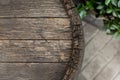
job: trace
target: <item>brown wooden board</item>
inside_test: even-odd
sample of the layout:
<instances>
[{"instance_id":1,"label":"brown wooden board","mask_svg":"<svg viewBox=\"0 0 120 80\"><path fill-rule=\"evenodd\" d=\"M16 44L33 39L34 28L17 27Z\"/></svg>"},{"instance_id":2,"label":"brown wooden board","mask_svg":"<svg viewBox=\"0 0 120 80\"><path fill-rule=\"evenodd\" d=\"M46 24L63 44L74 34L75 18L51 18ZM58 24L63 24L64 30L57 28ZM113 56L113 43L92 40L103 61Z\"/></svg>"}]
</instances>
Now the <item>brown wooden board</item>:
<instances>
[{"instance_id":1,"label":"brown wooden board","mask_svg":"<svg viewBox=\"0 0 120 80\"><path fill-rule=\"evenodd\" d=\"M31 19L23 19L17 18L15 19L0 19L0 39L71 39L71 32L69 26L70 26L70 22L69 19L65 18L67 19L59 18L47 18Z\"/></svg>"},{"instance_id":2,"label":"brown wooden board","mask_svg":"<svg viewBox=\"0 0 120 80\"><path fill-rule=\"evenodd\" d=\"M57 63L39 63L41 64L37 63L0 63L0 80L61 80L62 76L64 75L64 71L66 66L65 64Z\"/></svg>"},{"instance_id":3,"label":"brown wooden board","mask_svg":"<svg viewBox=\"0 0 120 80\"><path fill-rule=\"evenodd\" d=\"M69 59L71 47L71 41L61 40L55 40L57 41L50 40L44 41L46 40L0 40L0 62L67 62Z\"/></svg>"},{"instance_id":4,"label":"brown wooden board","mask_svg":"<svg viewBox=\"0 0 120 80\"><path fill-rule=\"evenodd\" d=\"M78 16L77 11L74 6L74 5L71 0L0 0L0 80L73 80L75 74L77 73L78 68L79 66L80 68L83 57L81 53L83 53L82 50L83 37L81 25L80 20ZM79 38L81 37L82 39Z\"/></svg>"},{"instance_id":5,"label":"brown wooden board","mask_svg":"<svg viewBox=\"0 0 120 80\"><path fill-rule=\"evenodd\" d=\"M66 13L60 1L61 0L0 0L0 17L67 17Z\"/></svg>"}]
</instances>

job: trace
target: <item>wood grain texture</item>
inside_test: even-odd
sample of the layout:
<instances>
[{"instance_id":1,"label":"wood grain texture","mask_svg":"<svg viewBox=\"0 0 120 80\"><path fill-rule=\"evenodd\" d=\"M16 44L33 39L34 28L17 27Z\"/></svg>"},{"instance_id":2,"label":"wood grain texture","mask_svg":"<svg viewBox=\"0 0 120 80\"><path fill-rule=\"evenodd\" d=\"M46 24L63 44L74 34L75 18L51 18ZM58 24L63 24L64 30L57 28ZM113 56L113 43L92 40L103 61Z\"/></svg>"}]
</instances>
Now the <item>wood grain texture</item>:
<instances>
[{"instance_id":1,"label":"wood grain texture","mask_svg":"<svg viewBox=\"0 0 120 80\"><path fill-rule=\"evenodd\" d=\"M71 41L67 41L61 40L57 41L49 40L48 41L42 40L0 40L0 62L67 62L69 58L70 54L68 53L70 53L71 45Z\"/></svg>"},{"instance_id":2,"label":"wood grain texture","mask_svg":"<svg viewBox=\"0 0 120 80\"><path fill-rule=\"evenodd\" d=\"M0 80L61 80L61 78L64 74L63 73L65 69L66 65L65 64L55 63L40 63L42 64L36 63L0 63Z\"/></svg>"},{"instance_id":3,"label":"wood grain texture","mask_svg":"<svg viewBox=\"0 0 120 80\"><path fill-rule=\"evenodd\" d=\"M71 38L71 28L70 30L71 25L70 21L71 21L62 4L59 0L0 0L0 80L61 80L63 77L66 70L67 64L69 61L70 55L72 51L71 48L72 41L71 43L72 36Z\"/></svg>"},{"instance_id":4,"label":"wood grain texture","mask_svg":"<svg viewBox=\"0 0 120 80\"><path fill-rule=\"evenodd\" d=\"M24 18L20 19L19 18L17 19L0 19L0 39L71 39L71 32L69 26L70 26L70 22L69 19L65 18L67 19L59 18L47 18L31 19L22 19Z\"/></svg>"},{"instance_id":5,"label":"wood grain texture","mask_svg":"<svg viewBox=\"0 0 120 80\"><path fill-rule=\"evenodd\" d=\"M60 1L61 0L0 0L0 17L67 17L66 13Z\"/></svg>"}]
</instances>

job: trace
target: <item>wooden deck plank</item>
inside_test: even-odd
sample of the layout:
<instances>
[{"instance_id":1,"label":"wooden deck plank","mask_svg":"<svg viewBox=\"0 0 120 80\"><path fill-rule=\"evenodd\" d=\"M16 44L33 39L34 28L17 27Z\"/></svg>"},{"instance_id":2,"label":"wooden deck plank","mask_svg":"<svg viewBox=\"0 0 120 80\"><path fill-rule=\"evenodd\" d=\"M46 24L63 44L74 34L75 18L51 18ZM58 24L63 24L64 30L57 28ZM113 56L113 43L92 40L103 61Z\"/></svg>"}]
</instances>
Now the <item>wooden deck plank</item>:
<instances>
[{"instance_id":1,"label":"wooden deck plank","mask_svg":"<svg viewBox=\"0 0 120 80\"><path fill-rule=\"evenodd\" d=\"M0 39L71 39L71 32L69 26L70 26L70 22L69 19L65 18L36 18L38 19L34 18L31 19L27 18L22 19L18 18L14 19L13 18L11 19L0 19Z\"/></svg>"},{"instance_id":2,"label":"wooden deck plank","mask_svg":"<svg viewBox=\"0 0 120 80\"><path fill-rule=\"evenodd\" d=\"M0 62L68 62L70 56L71 42L72 41L60 40L56 41L50 40L47 41L43 40L0 40Z\"/></svg>"},{"instance_id":3,"label":"wooden deck plank","mask_svg":"<svg viewBox=\"0 0 120 80\"><path fill-rule=\"evenodd\" d=\"M0 17L68 17L66 14L66 13L60 1L61 0L0 0Z\"/></svg>"},{"instance_id":4,"label":"wooden deck plank","mask_svg":"<svg viewBox=\"0 0 120 80\"><path fill-rule=\"evenodd\" d=\"M63 75L66 66L65 64L55 63L39 63L41 64L37 63L0 63L0 80L61 80L61 78L64 74Z\"/></svg>"}]
</instances>

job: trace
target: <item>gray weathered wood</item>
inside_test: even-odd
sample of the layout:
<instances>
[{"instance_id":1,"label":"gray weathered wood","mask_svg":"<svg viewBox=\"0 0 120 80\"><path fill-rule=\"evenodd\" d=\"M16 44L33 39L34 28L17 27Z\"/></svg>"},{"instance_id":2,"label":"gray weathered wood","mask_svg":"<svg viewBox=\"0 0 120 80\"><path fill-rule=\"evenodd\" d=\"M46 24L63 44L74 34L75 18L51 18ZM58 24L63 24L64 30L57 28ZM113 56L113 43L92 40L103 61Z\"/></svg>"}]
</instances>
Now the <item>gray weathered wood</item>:
<instances>
[{"instance_id":1,"label":"gray weathered wood","mask_svg":"<svg viewBox=\"0 0 120 80\"><path fill-rule=\"evenodd\" d=\"M79 62L81 65L82 57L83 57L81 53L83 53L82 46L83 41L80 39L83 34L80 25L81 25L80 20L78 16L77 11L74 7L72 0L0 0L0 80L73 80L74 76L77 71L78 67L77 69ZM60 1L63 1L63 6L62 4Z\"/></svg>"},{"instance_id":2,"label":"gray weathered wood","mask_svg":"<svg viewBox=\"0 0 120 80\"><path fill-rule=\"evenodd\" d=\"M66 13L61 3L60 4L60 0L0 0L0 17L67 17Z\"/></svg>"},{"instance_id":3,"label":"gray weathered wood","mask_svg":"<svg viewBox=\"0 0 120 80\"><path fill-rule=\"evenodd\" d=\"M0 40L0 62L67 62L69 58L70 54L71 45L71 41L61 40L57 41L49 40L48 41L42 40Z\"/></svg>"},{"instance_id":4,"label":"gray weathered wood","mask_svg":"<svg viewBox=\"0 0 120 80\"><path fill-rule=\"evenodd\" d=\"M71 34L70 31L71 33L69 26L70 26L70 22L69 19L65 18L67 19L59 18L47 18L31 19L20 19L16 18L18 19L0 19L0 39L70 39Z\"/></svg>"},{"instance_id":5,"label":"gray weathered wood","mask_svg":"<svg viewBox=\"0 0 120 80\"><path fill-rule=\"evenodd\" d=\"M66 66L65 64L55 63L39 63L41 64L37 63L0 63L0 80L61 80L61 79L64 74L63 75Z\"/></svg>"}]
</instances>

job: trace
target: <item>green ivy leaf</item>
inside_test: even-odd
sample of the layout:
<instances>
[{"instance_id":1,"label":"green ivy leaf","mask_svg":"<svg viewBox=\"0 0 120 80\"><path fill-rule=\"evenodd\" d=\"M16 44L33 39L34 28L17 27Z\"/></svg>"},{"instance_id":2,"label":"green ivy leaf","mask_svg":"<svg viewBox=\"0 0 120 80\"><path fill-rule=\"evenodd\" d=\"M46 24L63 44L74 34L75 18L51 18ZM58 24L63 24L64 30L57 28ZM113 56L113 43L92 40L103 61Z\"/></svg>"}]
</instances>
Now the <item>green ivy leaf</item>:
<instances>
[{"instance_id":1,"label":"green ivy leaf","mask_svg":"<svg viewBox=\"0 0 120 80\"><path fill-rule=\"evenodd\" d=\"M118 7L120 7L120 0L118 2Z\"/></svg>"},{"instance_id":2,"label":"green ivy leaf","mask_svg":"<svg viewBox=\"0 0 120 80\"><path fill-rule=\"evenodd\" d=\"M114 25L113 23L112 28L117 29L118 29L118 27L115 23Z\"/></svg>"},{"instance_id":3,"label":"green ivy leaf","mask_svg":"<svg viewBox=\"0 0 120 80\"><path fill-rule=\"evenodd\" d=\"M120 18L120 14L118 14L119 19Z\"/></svg>"},{"instance_id":4,"label":"green ivy leaf","mask_svg":"<svg viewBox=\"0 0 120 80\"><path fill-rule=\"evenodd\" d=\"M108 5L110 2L110 0L105 0L105 4Z\"/></svg>"},{"instance_id":5,"label":"green ivy leaf","mask_svg":"<svg viewBox=\"0 0 120 80\"><path fill-rule=\"evenodd\" d=\"M80 18L83 19L87 14L88 13L84 10L80 10L82 11L79 13Z\"/></svg>"},{"instance_id":6,"label":"green ivy leaf","mask_svg":"<svg viewBox=\"0 0 120 80\"><path fill-rule=\"evenodd\" d=\"M113 10L112 15L115 17L117 17L117 13L114 11Z\"/></svg>"},{"instance_id":7,"label":"green ivy leaf","mask_svg":"<svg viewBox=\"0 0 120 80\"><path fill-rule=\"evenodd\" d=\"M120 36L120 32L118 31L114 33L113 37L118 38L116 37Z\"/></svg>"},{"instance_id":8,"label":"green ivy leaf","mask_svg":"<svg viewBox=\"0 0 120 80\"><path fill-rule=\"evenodd\" d=\"M113 10L111 9L107 9L106 13L107 12L108 13L112 13Z\"/></svg>"},{"instance_id":9,"label":"green ivy leaf","mask_svg":"<svg viewBox=\"0 0 120 80\"><path fill-rule=\"evenodd\" d=\"M95 9L94 8L91 2L90 1L86 1L86 6L91 10Z\"/></svg>"},{"instance_id":10,"label":"green ivy leaf","mask_svg":"<svg viewBox=\"0 0 120 80\"><path fill-rule=\"evenodd\" d=\"M99 13L99 15L104 15L105 13L104 9L102 9Z\"/></svg>"},{"instance_id":11,"label":"green ivy leaf","mask_svg":"<svg viewBox=\"0 0 120 80\"><path fill-rule=\"evenodd\" d=\"M108 34L112 33L111 32L110 29L107 29L106 32Z\"/></svg>"},{"instance_id":12,"label":"green ivy leaf","mask_svg":"<svg viewBox=\"0 0 120 80\"><path fill-rule=\"evenodd\" d=\"M99 10L104 8L104 6L102 5L100 5L96 8Z\"/></svg>"},{"instance_id":13,"label":"green ivy leaf","mask_svg":"<svg viewBox=\"0 0 120 80\"><path fill-rule=\"evenodd\" d=\"M111 3L115 6L117 6L117 1L119 0L111 0Z\"/></svg>"}]
</instances>

